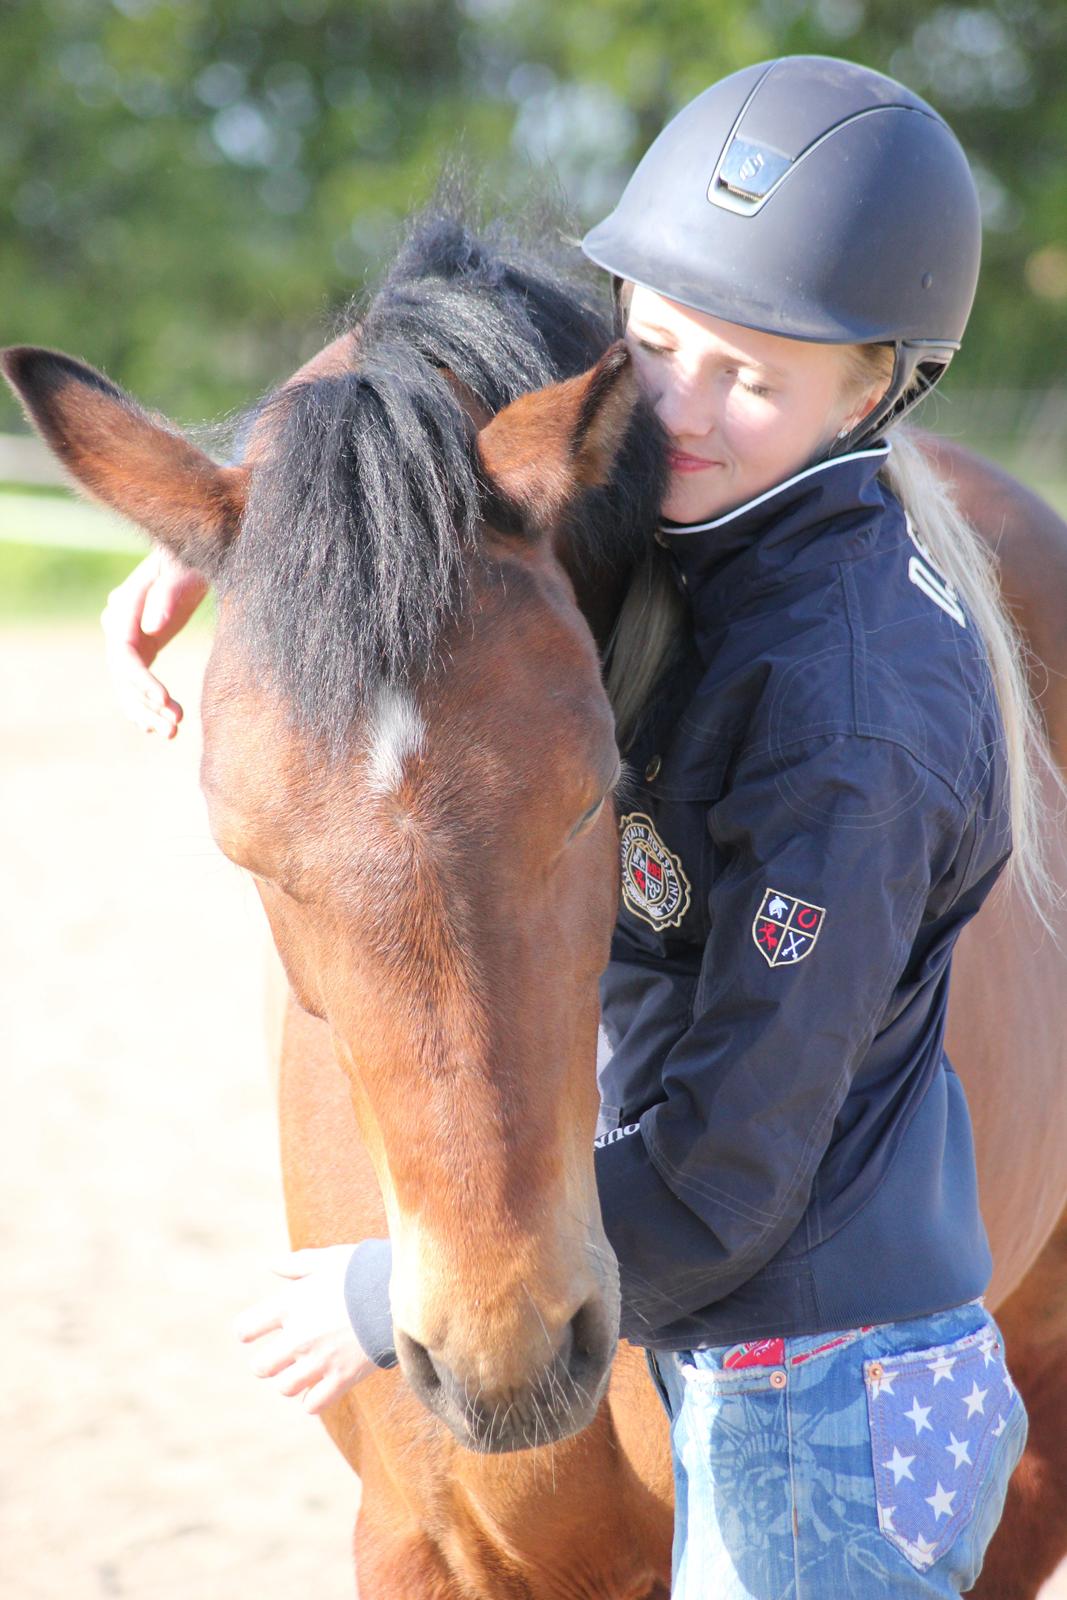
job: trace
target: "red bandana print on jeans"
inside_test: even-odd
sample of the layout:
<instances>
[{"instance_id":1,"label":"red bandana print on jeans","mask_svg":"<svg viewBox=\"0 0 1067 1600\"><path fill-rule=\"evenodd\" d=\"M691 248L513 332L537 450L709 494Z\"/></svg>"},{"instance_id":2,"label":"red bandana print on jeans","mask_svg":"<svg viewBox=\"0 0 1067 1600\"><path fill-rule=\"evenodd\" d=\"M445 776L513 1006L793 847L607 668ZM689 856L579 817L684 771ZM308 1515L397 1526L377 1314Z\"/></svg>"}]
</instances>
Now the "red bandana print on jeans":
<instances>
[{"instance_id":1,"label":"red bandana print on jeans","mask_svg":"<svg viewBox=\"0 0 1067 1600\"><path fill-rule=\"evenodd\" d=\"M723 1369L734 1370L756 1367L782 1365L785 1360L785 1340L781 1336L736 1344L727 1353L723 1360ZM790 1358L790 1365L800 1364L822 1353L846 1343L857 1332L861 1334L869 1332L874 1325L866 1325L856 1330L840 1336Z\"/></svg>"}]
</instances>

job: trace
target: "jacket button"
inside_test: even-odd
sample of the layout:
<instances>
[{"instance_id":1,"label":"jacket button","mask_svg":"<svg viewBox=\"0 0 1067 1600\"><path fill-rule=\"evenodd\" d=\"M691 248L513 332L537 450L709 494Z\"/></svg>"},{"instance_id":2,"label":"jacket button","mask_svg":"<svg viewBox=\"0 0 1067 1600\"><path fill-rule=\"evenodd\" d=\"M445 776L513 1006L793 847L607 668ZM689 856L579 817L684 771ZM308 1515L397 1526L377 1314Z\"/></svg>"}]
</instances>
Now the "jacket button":
<instances>
[{"instance_id":1,"label":"jacket button","mask_svg":"<svg viewBox=\"0 0 1067 1600\"><path fill-rule=\"evenodd\" d=\"M778 1390L784 1389L787 1384L787 1376L785 1372L779 1369L775 1369L770 1375L770 1383L772 1387Z\"/></svg>"},{"instance_id":2,"label":"jacket button","mask_svg":"<svg viewBox=\"0 0 1067 1600\"><path fill-rule=\"evenodd\" d=\"M646 767L645 772L645 779L649 782L653 781L658 775L661 769L662 763L661 757L657 754L651 758Z\"/></svg>"}]
</instances>

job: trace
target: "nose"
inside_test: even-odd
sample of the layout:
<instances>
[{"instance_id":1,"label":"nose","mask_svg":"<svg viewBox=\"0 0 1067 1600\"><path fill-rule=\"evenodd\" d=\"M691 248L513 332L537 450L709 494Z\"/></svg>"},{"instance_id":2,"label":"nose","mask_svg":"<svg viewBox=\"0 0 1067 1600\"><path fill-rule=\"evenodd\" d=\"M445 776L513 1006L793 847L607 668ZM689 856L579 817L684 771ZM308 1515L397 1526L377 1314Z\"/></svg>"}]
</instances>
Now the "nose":
<instances>
[{"instance_id":1,"label":"nose","mask_svg":"<svg viewBox=\"0 0 1067 1600\"><path fill-rule=\"evenodd\" d=\"M398 1328L395 1333L398 1358L406 1379L422 1402L446 1423L462 1446L481 1453L504 1453L553 1443L581 1430L592 1421L608 1382L617 1339L617 1315L599 1293L585 1302L563 1328L556 1348L547 1362L524 1382L510 1387L487 1385L472 1371L461 1371Z\"/></svg>"},{"instance_id":2,"label":"nose","mask_svg":"<svg viewBox=\"0 0 1067 1600\"><path fill-rule=\"evenodd\" d=\"M653 410L672 441L704 439L715 428L714 397L709 384L702 384L695 378L680 378L665 382L654 402Z\"/></svg>"}]
</instances>

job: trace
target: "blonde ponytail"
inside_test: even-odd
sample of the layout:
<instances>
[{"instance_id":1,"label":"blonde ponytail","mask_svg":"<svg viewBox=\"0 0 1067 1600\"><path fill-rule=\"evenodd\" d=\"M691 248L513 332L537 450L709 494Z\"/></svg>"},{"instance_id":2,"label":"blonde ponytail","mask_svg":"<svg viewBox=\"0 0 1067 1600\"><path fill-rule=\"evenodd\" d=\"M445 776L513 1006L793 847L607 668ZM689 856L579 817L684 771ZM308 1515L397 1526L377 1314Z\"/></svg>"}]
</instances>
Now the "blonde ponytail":
<instances>
[{"instance_id":1,"label":"blonde ponytail","mask_svg":"<svg viewBox=\"0 0 1067 1600\"><path fill-rule=\"evenodd\" d=\"M668 553L657 544L651 544L634 571L604 655L605 685L615 715L617 744L624 755L636 734L646 704L675 651L680 634L684 605L671 572Z\"/></svg>"},{"instance_id":2,"label":"blonde ponytail","mask_svg":"<svg viewBox=\"0 0 1067 1600\"><path fill-rule=\"evenodd\" d=\"M997 559L959 509L949 489L905 426L892 431L892 449L881 475L900 502L921 544L927 548L932 562L962 600L981 637L990 665L1003 725L1010 780L1013 852L1006 870L1007 880L1017 886L1051 936L1059 943L1055 915L1064 897L1054 875L1049 844L1067 806L1067 787L1048 743L1041 717L1028 686L1027 661L1031 654L1002 600Z\"/></svg>"}]
</instances>

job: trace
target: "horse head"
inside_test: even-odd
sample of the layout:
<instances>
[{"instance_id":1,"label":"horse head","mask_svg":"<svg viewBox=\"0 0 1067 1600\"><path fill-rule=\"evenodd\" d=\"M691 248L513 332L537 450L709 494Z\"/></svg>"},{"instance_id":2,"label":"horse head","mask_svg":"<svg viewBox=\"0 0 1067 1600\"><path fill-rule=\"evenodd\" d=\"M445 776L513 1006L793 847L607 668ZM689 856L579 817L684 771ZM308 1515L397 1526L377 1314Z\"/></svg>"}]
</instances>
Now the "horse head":
<instances>
[{"instance_id":1,"label":"horse head","mask_svg":"<svg viewBox=\"0 0 1067 1600\"><path fill-rule=\"evenodd\" d=\"M617 1337L618 1275L600 1220L593 1166L598 977L607 961L618 896L614 788L621 770L595 642L574 597L574 544L589 493L608 478L635 403L634 379L621 341L586 372L523 394L491 415L442 364L422 362L414 382L399 346L376 366L347 334L257 411L240 465L219 466L172 426L146 413L102 375L57 352L17 348L3 364L33 423L79 483L215 582L220 606L204 687L202 784L217 845L253 877L297 1001L327 1024L383 1194L393 1248L391 1302L400 1367L416 1392L468 1448L502 1452L563 1438L591 1421L606 1386Z\"/></svg>"}]
</instances>

